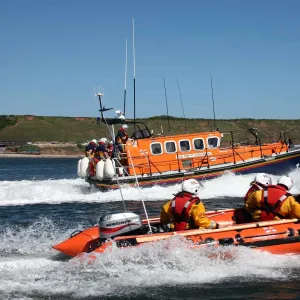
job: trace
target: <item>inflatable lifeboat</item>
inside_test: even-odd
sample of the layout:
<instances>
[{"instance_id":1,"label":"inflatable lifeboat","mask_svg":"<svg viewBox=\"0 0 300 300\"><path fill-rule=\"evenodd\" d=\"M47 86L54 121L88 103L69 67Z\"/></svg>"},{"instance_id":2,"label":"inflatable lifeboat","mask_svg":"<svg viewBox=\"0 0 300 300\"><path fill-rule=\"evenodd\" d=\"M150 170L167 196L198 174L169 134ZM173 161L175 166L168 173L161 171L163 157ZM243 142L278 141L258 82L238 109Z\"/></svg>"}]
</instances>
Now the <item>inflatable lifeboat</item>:
<instances>
[{"instance_id":1,"label":"inflatable lifeboat","mask_svg":"<svg viewBox=\"0 0 300 300\"><path fill-rule=\"evenodd\" d=\"M139 215L129 212L113 214L108 214L101 217L98 225L82 231L75 232L66 240L58 244L53 246L53 248L71 257L84 253L101 253L114 243L120 248L129 247L135 247L147 243L155 242L173 237L175 235L184 237L190 241L192 246L198 247L217 246L238 246L249 247L270 252L274 254L300 254L300 223L298 219L287 219L259 222L250 222L246 212L242 209L227 209L225 210L210 211L206 213L207 217L219 223L220 228L211 230L207 229L195 229L180 231L170 231L170 227L160 224L159 218L154 218L147 220L142 220Z\"/></svg>"}]
</instances>

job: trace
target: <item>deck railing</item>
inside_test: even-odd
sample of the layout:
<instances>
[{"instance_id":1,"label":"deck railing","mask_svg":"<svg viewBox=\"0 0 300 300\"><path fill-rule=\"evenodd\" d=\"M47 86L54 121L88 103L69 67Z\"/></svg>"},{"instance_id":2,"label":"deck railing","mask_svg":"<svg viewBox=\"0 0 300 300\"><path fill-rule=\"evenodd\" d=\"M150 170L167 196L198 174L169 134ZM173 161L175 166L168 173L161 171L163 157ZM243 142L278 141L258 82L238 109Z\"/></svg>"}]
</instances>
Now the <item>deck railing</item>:
<instances>
[{"instance_id":1,"label":"deck railing","mask_svg":"<svg viewBox=\"0 0 300 300\"><path fill-rule=\"evenodd\" d=\"M150 156L133 156L134 167L138 170L140 174L147 174L151 176L155 173L161 174L167 171L176 171L180 172L183 170L193 170L197 169L199 170L205 167L208 169L212 166L215 165L227 164L231 163L236 164L239 162L244 162L250 158L263 158L271 155L274 150L274 146L270 144L258 146L255 150L241 147L235 147L223 148L221 150L232 149L232 152L228 152L223 154L221 153L213 155L208 154L210 149L206 148L203 156L199 157L193 157L179 158L180 153L176 152L176 159L166 161L162 161L158 162L150 158ZM145 161L141 163L136 163L139 159L143 159ZM281 147L279 154L282 150ZM278 146L276 149L278 150Z\"/></svg>"}]
</instances>

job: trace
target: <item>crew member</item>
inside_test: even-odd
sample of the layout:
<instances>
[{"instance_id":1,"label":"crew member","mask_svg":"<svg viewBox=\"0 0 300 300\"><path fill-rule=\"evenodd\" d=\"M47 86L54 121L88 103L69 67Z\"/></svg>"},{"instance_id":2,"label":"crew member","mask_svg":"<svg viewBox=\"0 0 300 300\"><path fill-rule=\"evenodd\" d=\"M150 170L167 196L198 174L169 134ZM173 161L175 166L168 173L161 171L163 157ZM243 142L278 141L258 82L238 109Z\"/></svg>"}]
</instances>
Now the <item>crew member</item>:
<instances>
[{"instance_id":1,"label":"crew member","mask_svg":"<svg viewBox=\"0 0 300 300\"><path fill-rule=\"evenodd\" d=\"M88 144L85 149L85 153L86 157L90 158L94 153L95 150L97 146L97 141L98 140L95 139L91 140Z\"/></svg>"},{"instance_id":2,"label":"crew member","mask_svg":"<svg viewBox=\"0 0 300 300\"><path fill-rule=\"evenodd\" d=\"M116 145L120 152L124 152L124 149L123 144L127 144L126 143L128 139L128 133L127 135L128 125L124 123L118 131L116 137Z\"/></svg>"},{"instance_id":3,"label":"crew member","mask_svg":"<svg viewBox=\"0 0 300 300\"><path fill-rule=\"evenodd\" d=\"M198 195L200 188L199 182L194 179L190 179L183 182L182 187L182 191L176 194L174 198L166 203L163 207L160 216L160 220L163 226L164 225L170 224L172 229L176 231L199 228L204 229L206 228L209 229L219 228L219 224L214 221L207 218L205 214L205 208Z\"/></svg>"},{"instance_id":4,"label":"crew member","mask_svg":"<svg viewBox=\"0 0 300 300\"><path fill-rule=\"evenodd\" d=\"M106 138L102 138L98 141L98 145L94 151L94 154L92 159L90 159L89 170L90 176L95 176L96 172L96 167L97 163L101 160L104 160L109 157L106 147L107 140Z\"/></svg>"},{"instance_id":5,"label":"crew member","mask_svg":"<svg viewBox=\"0 0 300 300\"><path fill-rule=\"evenodd\" d=\"M107 150L109 157L113 157L114 149L114 143L111 139L108 143L107 148Z\"/></svg>"},{"instance_id":6,"label":"crew member","mask_svg":"<svg viewBox=\"0 0 300 300\"><path fill-rule=\"evenodd\" d=\"M244 207L247 200L253 192L258 191L256 190L261 190L268 187L272 183L271 179L267 174L263 173L260 173L255 176L254 180L250 183L250 187L244 197ZM248 223L253 221L251 216L246 209L238 209L234 211L234 219L236 223L237 224Z\"/></svg>"},{"instance_id":7,"label":"crew member","mask_svg":"<svg viewBox=\"0 0 300 300\"><path fill-rule=\"evenodd\" d=\"M98 145L95 151L94 157L97 161L97 162L103 159L104 160L110 157L108 151L107 146L107 142L108 142L106 138L102 138L98 141Z\"/></svg>"},{"instance_id":8,"label":"crew member","mask_svg":"<svg viewBox=\"0 0 300 300\"><path fill-rule=\"evenodd\" d=\"M244 198L244 202L246 202L249 196L254 192L258 190L261 190L272 184L272 180L271 179L267 174L263 173L260 173L255 176L254 180L250 183L250 187L247 192Z\"/></svg>"},{"instance_id":9,"label":"crew member","mask_svg":"<svg viewBox=\"0 0 300 300\"><path fill-rule=\"evenodd\" d=\"M293 184L293 180L287 176L281 176L278 180L276 185L270 185L266 188L262 190L258 190L252 193L247 200L245 206L246 210L250 213L254 221L264 221L282 219L300 218L300 205L295 199L288 191L292 188Z\"/></svg>"}]
</instances>

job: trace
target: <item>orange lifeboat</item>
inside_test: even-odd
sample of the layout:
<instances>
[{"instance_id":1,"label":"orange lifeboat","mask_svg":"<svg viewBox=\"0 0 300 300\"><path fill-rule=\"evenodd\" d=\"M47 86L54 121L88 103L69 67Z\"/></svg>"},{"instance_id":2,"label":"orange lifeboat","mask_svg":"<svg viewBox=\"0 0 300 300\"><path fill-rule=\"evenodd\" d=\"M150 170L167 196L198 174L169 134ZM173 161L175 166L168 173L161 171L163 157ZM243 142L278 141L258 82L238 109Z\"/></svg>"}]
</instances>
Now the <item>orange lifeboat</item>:
<instances>
[{"instance_id":1,"label":"orange lifeboat","mask_svg":"<svg viewBox=\"0 0 300 300\"><path fill-rule=\"evenodd\" d=\"M102 253L106 251L107 247L115 243L117 247L123 248L139 246L146 243L151 243L177 236L181 236L190 241L192 247L223 246L238 246L249 247L254 249L263 250L276 254L300 254L300 224L298 219L288 219L259 222L255 222L241 223L247 219L244 219L244 209L227 209L207 212L206 215L220 224L220 228L211 230L199 229L186 230L184 231L170 232L159 223L159 218L153 218L149 220L151 226L152 234L149 234L148 220L141 220L139 224L139 216L131 213L123 218L122 214L108 215L100 218L99 225L85 230L73 235L68 239L58 244L53 246L53 248L72 257L85 253L95 252L96 253ZM101 224L101 218L105 225ZM112 218L117 215L116 219Z\"/></svg>"},{"instance_id":2,"label":"orange lifeboat","mask_svg":"<svg viewBox=\"0 0 300 300\"><path fill-rule=\"evenodd\" d=\"M283 141L260 144L260 139L255 140L255 144L235 143L232 132L209 131L205 132L174 134L165 136L161 135L154 136L145 124L141 122L134 122L135 131L132 136L123 146L123 151L110 159L104 169L105 177L100 167L90 174L83 176L87 182L102 190L119 189L119 183L134 187L136 176L140 186L165 185L177 183L181 181L183 177L187 178L193 178L198 180L214 178L221 175L226 171L243 174L248 172L264 172L275 175L278 169L281 173L300 163L300 149L291 147ZM106 123L113 125L117 120L106 119ZM86 165L85 170L81 170L78 174L86 174ZM109 168L109 172L105 172L105 168ZM231 135L231 142L227 139ZM133 123L128 121L128 125Z\"/></svg>"}]
</instances>

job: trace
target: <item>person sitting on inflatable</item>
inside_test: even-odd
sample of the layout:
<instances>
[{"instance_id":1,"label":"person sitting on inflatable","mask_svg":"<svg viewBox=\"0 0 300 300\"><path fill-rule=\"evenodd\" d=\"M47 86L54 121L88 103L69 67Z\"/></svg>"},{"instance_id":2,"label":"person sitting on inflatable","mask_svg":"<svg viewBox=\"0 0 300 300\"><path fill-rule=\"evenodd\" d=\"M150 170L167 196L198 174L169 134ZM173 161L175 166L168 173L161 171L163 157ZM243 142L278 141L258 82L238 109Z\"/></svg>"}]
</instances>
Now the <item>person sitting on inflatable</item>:
<instances>
[{"instance_id":1,"label":"person sitting on inflatable","mask_svg":"<svg viewBox=\"0 0 300 300\"><path fill-rule=\"evenodd\" d=\"M219 224L214 221L207 218L205 214L205 208L203 204L198 195L201 187L198 181L194 179L190 179L183 182L182 187L182 191L176 194L174 198L166 203L163 207L160 216L160 220L163 226L164 225L170 224L170 226L173 230L177 231L189 229L195 229L199 228L204 229L212 229L219 228Z\"/></svg>"},{"instance_id":2,"label":"person sitting on inflatable","mask_svg":"<svg viewBox=\"0 0 300 300\"><path fill-rule=\"evenodd\" d=\"M251 215L254 221L265 221L272 220L285 219L300 218L300 205L295 199L288 191L293 187L293 181L291 177L285 176L281 176L278 180L276 185L269 185L264 189L253 192L246 201L245 208Z\"/></svg>"},{"instance_id":3,"label":"person sitting on inflatable","mask_svg":"<svg viewBox=\"0 0 300 300\"><path fill-rule=\"evenodd\" d=\"M267 188L267 186L272 184L272 180L271 179L267 174L263 173L260 173L255 176L254 180L250 183L250 187L247 192L244 198L244 200L245 204L247 200L252 193L258 190L261 190Z\"/></svg>"},{"instance_id":4,"label":"person sitting on inflatable","mask_svg":"<svg viewBox=\"0 0 300 300\"><path fill-rule=\"evenodd\" d=\"M244 197L244 207L245 205L247 200L253 192L267 188L267 186L272 184L272 180L271 179L267 174L263 173L258 173L250 184L250 187ZM236 224L248 223L253 221L252 216L248 213L246 209L242 210L236 210L234 213L234 219L236 222Z\"/></svg>"}]
</instances>

